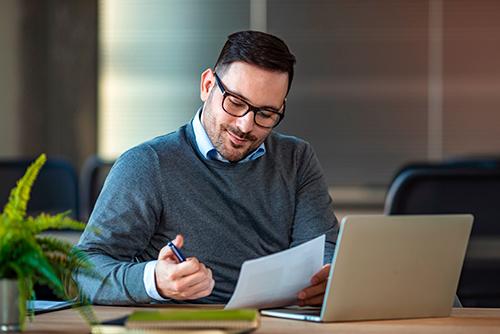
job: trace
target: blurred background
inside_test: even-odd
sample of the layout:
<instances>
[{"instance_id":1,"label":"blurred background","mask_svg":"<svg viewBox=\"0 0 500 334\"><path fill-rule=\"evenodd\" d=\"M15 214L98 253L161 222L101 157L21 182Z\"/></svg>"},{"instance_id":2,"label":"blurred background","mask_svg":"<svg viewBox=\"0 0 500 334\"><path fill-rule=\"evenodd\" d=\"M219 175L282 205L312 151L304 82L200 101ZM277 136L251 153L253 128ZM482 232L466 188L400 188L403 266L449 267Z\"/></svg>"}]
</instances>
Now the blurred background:
<instances>
[{"instance_id":1,"label":"blurred background","mask_svg":"<svg viewBox=\"0 0 500 334\"><path fill-rule=\"evenodd\" d=\"M458 156L499 154L500 148L500 4L496 1L392 0L366 1L280 0L161 0L153 1L131 0L2 0L0 4L1 43L0 64L0 157L30 157L42 152L67 159L79 169L87 157L95 154L111 160L128 148L148 139L171 131L190 120L199 105L199 77L204 69L213 65L228 33L253 28L283 37L297 57L296 77L288 102L286 119L277 130L302 137L311 142L316 150L334 195L342 205L350 202L375 209L381 207L387 186L396 170L408 161L440 160Z\"/></svg>"},{"instance_id":2,"label":"blurred background","mask_svg":"<svg viewBox=\"0 0 500 334\"><path fill-rule=\"evenodd\" d=\"M396 170L410 161L440 161L454 157L498 155L500 150L500 2L484 0L374 1L324 0L74 0L1 0L0 5L0 158L33 157L41 152L66 159L79 171L88 157L94 154L111 161L128 148L155 136L170 132L191 119L199 105L199 77L204 69L213 65L228 34L239 30L252 29L270 32L283 38L297 57L296 76L288 101L286 119L277 130L304 138L312 143L322 164L340 215L353 211L378 212L382 210L385 193Z\"/></svg>"},{"instance_id":3,"label":"blurred background","mask_svg":"<svg viewBox=\"0 0 500 334\"><path fill-rule=\"evenodd\" d=\"M323 167L339 218L352 213L382 213L386 204L386 213L409 213L388 207L385 196L397 173L409 165L442 165L454 161L499 163L500 153L500 1L486 0L204 0L1 0L0 5L0 160L6 167L23 160L22 167L43 151L52 159L58 159L74 171L66 175L78 184L67 192L76 194L74 216L86 220L111 163L125 150L146 140L172 131L190 120L200 105L199 80L203 70L213 65L226 38L232 32L250 29L269 32L283 38L297 57L296 75L287 103L287 116L276 130L304 138L312 143ZM496 228L483 230L477 255L499 260L500 239L493 236L493 232L500 234L498 207L500 195L490 191L489 222ZM16 179L0 173L0 196L3 203ZM481 197L485 192L480 186L473 196L460 185L453 193L467 193L465 200ZM38 197L47 198L47 189L37 185ZM46 180L47 187L61 183L62 177ZM500 289L494 303L500 306ZM499 278L500 261L494 266ZM475 207L465 212L486 211ZM48 210L42 202L39 210Z\"/></svg>"}]
</instances>

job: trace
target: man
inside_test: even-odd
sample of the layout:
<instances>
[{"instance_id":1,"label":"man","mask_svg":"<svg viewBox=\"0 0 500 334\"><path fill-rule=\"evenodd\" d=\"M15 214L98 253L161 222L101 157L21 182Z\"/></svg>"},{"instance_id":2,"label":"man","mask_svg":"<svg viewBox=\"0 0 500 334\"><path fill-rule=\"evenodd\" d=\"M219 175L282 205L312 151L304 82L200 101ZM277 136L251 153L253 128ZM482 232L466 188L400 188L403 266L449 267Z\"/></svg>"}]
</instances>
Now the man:
<instances>
[{"instance_id":1,"label":"man","mask_svg":"<svg viewBox=\"0 0 500 334\"><path fill-rule=\"evenodd\" d=\"M233 293L242 263L246 260L268 255L296 245L326 233L325 264L331 260L338 227L325 181L314 153L309 144L297 138L279 134L272 131L285 116L286 97L292 83L295 58L281 39L265 33L246 31L230 35L214 68L205 70L201 76L200 94L203 105L192 121L174 132L139 145L123 154L114 165L106 181L79 245L89 256L102 275L102 280L75 275L81 286L94 303L115 304L148 303L153 302L226 303ZM318 305L323 299L329 268L328 264L311 279L311 286L298 293L298 305ZM172 239L189 259L180 264L166 245Z\"/></svg>"}]
</instances>

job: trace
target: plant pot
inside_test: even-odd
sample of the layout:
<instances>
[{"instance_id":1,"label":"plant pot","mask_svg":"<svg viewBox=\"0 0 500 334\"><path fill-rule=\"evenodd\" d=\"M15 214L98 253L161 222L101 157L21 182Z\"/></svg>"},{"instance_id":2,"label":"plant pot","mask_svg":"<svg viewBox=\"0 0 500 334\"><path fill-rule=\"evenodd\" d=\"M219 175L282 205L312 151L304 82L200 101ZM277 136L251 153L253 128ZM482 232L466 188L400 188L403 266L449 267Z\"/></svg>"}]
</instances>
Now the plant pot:
<instances>
[{"instance_id":1,"label":"plant pot","mask_svg":"<svg viewBox=\"0 0 500 334\"><path fill-rule=\"evenodd\" d=\"M0 279L0 332L15 332L20 331L19 312L19 298L18 283L16 279Z\"/></svg>"}]
</instances>

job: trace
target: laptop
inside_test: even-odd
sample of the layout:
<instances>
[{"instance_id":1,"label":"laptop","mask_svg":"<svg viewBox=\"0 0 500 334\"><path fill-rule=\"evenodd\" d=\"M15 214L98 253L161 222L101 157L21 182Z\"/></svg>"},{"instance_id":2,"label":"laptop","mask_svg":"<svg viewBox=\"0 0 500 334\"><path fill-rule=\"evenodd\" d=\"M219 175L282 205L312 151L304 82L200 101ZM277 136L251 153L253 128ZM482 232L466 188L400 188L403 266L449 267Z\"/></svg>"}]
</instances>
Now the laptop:
<instances>
[{"instance_id":1,"label":"laptop","mask_svg":"<svg viewBox=\"0 0 500 334\"><path fill-rule=\"evenodd\" d=\"M430 317L445 317L450 315L472 226L473 215L403 215L399 216L348 216L342 220L322 307L293 307L262 310L263 315L292 319L323 322Z\"/></svg>"}]
</instances>

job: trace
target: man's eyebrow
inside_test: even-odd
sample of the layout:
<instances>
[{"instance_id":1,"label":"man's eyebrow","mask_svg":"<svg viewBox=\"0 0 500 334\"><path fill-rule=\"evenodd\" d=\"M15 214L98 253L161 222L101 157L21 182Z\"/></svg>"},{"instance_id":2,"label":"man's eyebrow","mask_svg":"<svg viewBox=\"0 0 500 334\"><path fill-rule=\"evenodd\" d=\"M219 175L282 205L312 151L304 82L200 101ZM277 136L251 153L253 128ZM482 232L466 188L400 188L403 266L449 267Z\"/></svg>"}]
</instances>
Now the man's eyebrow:
<instances>
[{"instance_id":1,"label":"man's eyebrow","mask_svg":"<svg viewBox=\"0 0 500 334\"><path fill-rule=\"evenodd\" d=\"M233 95L237 97L246 102L252 106L256 107L260 109L270 109L278 111L281 109L281 105L278 109L274 106L257 106L250 101L250 100L238 93L228 89L229 88L225 87L226 91L232 95Z\"/></svg>"}]
</instances>

